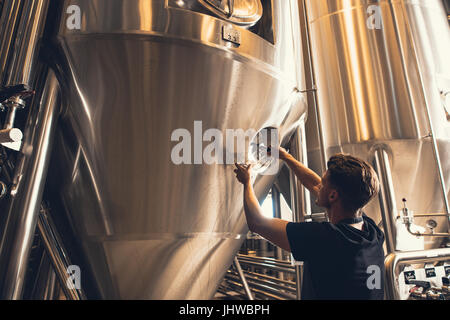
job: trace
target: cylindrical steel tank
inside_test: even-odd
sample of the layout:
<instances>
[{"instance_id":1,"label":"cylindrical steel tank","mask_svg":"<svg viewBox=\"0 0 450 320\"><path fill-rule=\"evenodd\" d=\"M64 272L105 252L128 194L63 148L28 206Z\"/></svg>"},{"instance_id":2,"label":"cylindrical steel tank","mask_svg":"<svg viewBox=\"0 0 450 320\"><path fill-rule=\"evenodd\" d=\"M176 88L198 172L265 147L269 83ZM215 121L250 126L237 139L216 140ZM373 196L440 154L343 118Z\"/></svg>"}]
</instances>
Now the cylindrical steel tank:
<instances>
[{"instance_id":1,"label":"cylindrical steel tank","mask_svg":"<svg viewBox=\"0 0 450 320\"><path fill-rule=\"evenodd\" d=\"M234 1L234 14L230 16L228 6L220 7L216 1L118 0L66 0L61 8L59 29L54 40L54 59L66 102L57 135L49 177L51 199L60 201L72 224L73 229L91 267L102 298L143 299L204 299L212 296L247 234L242 204L242 186L235 180L232 164L193 164L174 164L170 154L176 142L170 140L175 129L185 129L192 134L192 144L197 139L194 121L201 121L202 130L216 128L225 134L226 129L260 130L267 127L276 128L282 141L289 137L306 109L302 94L303 84L297 1L290 0L256 1ZM259 175L254 188L262 199L269 191L275 175Z\"/></svg>"},{"instance_id":2,"label":"cylindrical steel tank","mask_svg":"<svg viewBox=\"0 0 450 320\"><path fill-rule=\"evenodd\" d=\"M314 73L317 84L318 108L318 121L322 134L321 140L326 158L337 152L351 153L373 162L374 158L374 147L380 146L389 153L397 210L403 207L402 198L406 198L409 209L418 214L446 213L444 193L448 195L450 183L450 125L448 111L449 106L445 96L450 90L450 32L446 14L441 0L306 0L310 33ZM431 218L438 222L437 232L448 231L448 216L420 217L414 222L425 227L426 221ZM381 221L379 204L374 200L366 209L366 213L377 221ZM442 238L426 237L425 247L435 247L441 244ZM317 158L316 154L309 158Z\"/></svg>"}]
</instances>

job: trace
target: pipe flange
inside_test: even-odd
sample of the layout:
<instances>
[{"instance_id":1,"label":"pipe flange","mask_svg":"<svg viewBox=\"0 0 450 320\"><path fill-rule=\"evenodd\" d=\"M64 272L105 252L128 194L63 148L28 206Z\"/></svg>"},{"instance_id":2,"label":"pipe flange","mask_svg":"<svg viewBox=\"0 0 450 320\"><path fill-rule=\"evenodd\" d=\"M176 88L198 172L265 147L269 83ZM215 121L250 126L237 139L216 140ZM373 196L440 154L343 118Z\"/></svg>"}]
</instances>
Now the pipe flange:
<instances>
[{"instance_id":1,"label":"pipe flange","mask_svg":"<svg viewBox=\"0 0 450 320\"><path fill-rule=\"evenodd\" d=\"M11 108L15 108L22 109L24 108L26 104L24 100L17 96L15 96L11 98L2 103L5 107Z\"/></svg>"}]
</instances>

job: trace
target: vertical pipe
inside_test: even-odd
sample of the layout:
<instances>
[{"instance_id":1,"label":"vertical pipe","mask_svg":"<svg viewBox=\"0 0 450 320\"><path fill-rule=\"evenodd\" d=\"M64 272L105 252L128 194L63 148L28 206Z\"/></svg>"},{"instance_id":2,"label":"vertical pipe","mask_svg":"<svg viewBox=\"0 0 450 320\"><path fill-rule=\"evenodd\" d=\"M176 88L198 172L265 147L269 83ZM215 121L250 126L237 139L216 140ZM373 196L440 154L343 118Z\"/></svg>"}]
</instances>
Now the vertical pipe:
<instances>
[{"instance_id":1,"label":"vertical pipe","mask_svg":"<svg viewBox=\"0 0 450 320\"><path fill-rule=\"evenodd\" d=\"M13 48L13 40L15 36L18 23L23 2L23 0L7 0L3 5L2 11L0 17L0 86L3 85L7 77L7 72L6 72L8 60L9 57Z\"/></svg>"},{"instance_id":2,"label":"vertical pipe","mask_svg":"<svg viewBox=\"0 0 450 320\"><path fill-rule=\"evenodd\" d=\"M32 86L33 74L37 60L37 53L39 49L38 42L41 38L45 23L49 2L49 0L34 0L32 1L26 1L23 6L20 21L17 30L17 35L14 44L14 49L8 62L8 68L6 81L6 85L26 84Z\"/></svg>"},{"instance_id":3,"label":"vertical pipe","mask_svg":"<svg viewBox=\"0 0 450 320\"><path fill-rule=\"evenodd\" d=\"M380 189L379 198L381 213L385 234L388 254L395 252L396 231L395 222L395 218L397 215L396 201L393 184L389 160L389 156L384 147L380 145L375 147L375 154L374 165L375 169L378 174L380 182Z\"/></svg>"},{"instance_id":4,"label":"vertical pipe","mask_svg":"<svg viewBox=\"0 0 450 320\"><path fill-rule=\"evenodd\" d=\"M8 110L8 113L4 124L3 129L12 129L14 126L15 118L17 110L17 107L15 106L10 106ZM20 101L20 97L15 99L19 99Z\"/></svg>"},{"instance_id":5,"label":"vertical pipe","mask_svg":"<svg viewBox=\"0 0 450 320\"><path fill-rule=\"evenodd\" d=\"M276 218L281 219L281 213L280 196L280 192L277 187L273 184L271 191L272 197L273 217ZM274 258L276 259L283 260L283 252L281 248L277 246L275 248L275 254ZM283 273L281 272L277 272L278 278L283 279L284 279Z\"/></svg>"},{"instance_id":6,"label":"vertical pipe","mask_svg":"<svg viewBox=\"0 0 450 320\"><path fill-rule=\"evenodd\" d=\"M54 294L55 296L56 282L56 275L53 269L53 268L50 267L48 271L47 279L46 279L44 291L42 296L42 300L53 300Z\"/></svg>"},{"instance_id":7,"label":"vertical pipe","mask_svg":"<svg viewBox=\"0 0 450 320\"><path fill-rule=\"evenodd\" d=\"M306 0L298 0L299 17L300 25L300 33L302 44L303 68L304 66L306 88L304 91L307 95L308 106L310 104L314 111L315 125L318 135L318 140L320 152L320 165L323 172L326 172L326 161L327 163L325 145L321 123L321 118L318 107L316 82L314 74L314 67L312 58L309 26L306 3Z\"/></svg>"},{"instance_id":8,"label":"vertical pipe","mask_svg":"<svg viewBox=\"0 0 450 320\"><path fill-rule=\"evenodd\" d=\"M305 216L311 214L310 197L309 191L303 186L292 171L290 171L291 199L291 205L294 222L305 222ZM297 129L290 142L290 152L293 157L307 166L307 159L304 121L301 121L301 125ZM296 265L295 267L296 279L296 289L297 299L301 300L302 266Z\"/></svg>"},{"instance_id":9,"label":"vertical pipe","mask_svg":"<svg viewBox=\"0 0 450 320\"><path fill-rule=\"evenodd\" d=\"M53 222L46 209L41 209L37 223L39 233L44 244L45 250L51 262L53 269L59 280L62 289L67 298L71 300L85 300L86 298L82 289L69 288L66 284L68 276L67 270L71 263L67 252L63 245L60 237Z\"/></svg>"},{"instance_id":10,"label":"vertical pipe","mask_svg":"<svg viewBox=\"0 0 450 320\"><path fill-rule=\"evenodd\" d=\"M291 199L293 211L294 222L304 222L306 216L311 214L310 193L301 183L291 171L290 177L291 183ZM290 142L289 150L293 157L306 166L308 166L306 145L305 130L305 123L303 118L300 124L293 136Z\"/></svg>"},{"instance_id":11,"label":"vertical pipe","mask_svg":"<svg viewBox=\"0 0 450 320\"><path fill-rule=\"evenodd\" d=\"M244 274L237 258L236 256L234 259L234 264L241 280L245 291L247 296L249 300L254 300L254 298L247 282Z\"/></svg>"},{"instance_id":12,"label":"vertical pipe","mask_svg":"<svg viewBox=\"0 0 450 320\"><path fill-rule=\"evenodd\" d=\"M28 119L24 136L24 144L19 159L10 193L10 200L6 222L0 245L0 260L2 284L1 288L1 299L21 299L29 254L35 229L47 173L50 154L60 102L60 91L58 82L54 73L50 69L46 76L45 86L39 103L32 108Z\"/></svg>"}]
</instances>

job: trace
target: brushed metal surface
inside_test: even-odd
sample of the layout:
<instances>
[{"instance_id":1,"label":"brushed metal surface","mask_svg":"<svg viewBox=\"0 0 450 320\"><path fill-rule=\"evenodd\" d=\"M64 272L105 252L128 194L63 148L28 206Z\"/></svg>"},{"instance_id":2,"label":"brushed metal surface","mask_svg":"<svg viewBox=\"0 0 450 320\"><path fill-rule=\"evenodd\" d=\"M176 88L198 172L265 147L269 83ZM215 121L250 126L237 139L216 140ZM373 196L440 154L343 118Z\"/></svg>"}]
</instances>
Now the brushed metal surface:
<instances>
[{"instance_id":1,"label":"brushed metal surface","mask_svg":"<svg viewBox=\"0 0 450 320\"><path fill-rule=\"evenodd\" d=\"M56 166L48 176L55 187L51 194L61 199L92 268L103 298L142 299L207 299L213 295L247 233L242 204L242 186L234 180L233 165L174 165L170 157L174 143L170 139L174 129L185 128L193 134L194 121L202 121L203 128L258 130L268 127L278 128L281 141L288 139L306 109L303 95L299 92L303 87L296 1L276 0L272 1L275 45L242 27L240 46L222 40L222 26L231 24L209 15L168 7L165 1L133 0L71 0L64 3L61 24L56 41L57 62L61 71L59 75L68 101L59 129L54 152ZM82 14L80 30L67 30L65 9L71 5L78 5ZM256 192L261 199L268 193L275 176L258 176L255 183Z\"/></svg>"},{"instance_id":2,"label":"brushed metal surface","mask_svg":"<svg viewBox=\"0 0 450 320\"><path fill-rule=\"evenodd\" d=\"M306 0L318 98L320 128L323 134L325 157L337 152L351 153L369 161L374 160L374 145L383 144L390 154L397 207L402 208L401 198L407 198L410 209L418 213L445 212L436 160L433 155L433 142L429 134L431 130L428 120L427 105L434 130L447 191L450 184L450 123L446 117L439 92L450 88L450 61L447 56L450 51L450 31L441 1L436 0L348 0L336 0L322 1ZM380 29L368 27L368 20L374 12L368 9L374 5L380 9L382 25ZM377 222L381 221L379 204L373 201L366 210ZM447 231L448 219L440 217L438 224L439 232ZM426 248L439 246L441 240L426 239ZM425 227L425 219L419 218L416 222ZM309 159L318 159L313 154Z\"/></svg>"}]
</instances>

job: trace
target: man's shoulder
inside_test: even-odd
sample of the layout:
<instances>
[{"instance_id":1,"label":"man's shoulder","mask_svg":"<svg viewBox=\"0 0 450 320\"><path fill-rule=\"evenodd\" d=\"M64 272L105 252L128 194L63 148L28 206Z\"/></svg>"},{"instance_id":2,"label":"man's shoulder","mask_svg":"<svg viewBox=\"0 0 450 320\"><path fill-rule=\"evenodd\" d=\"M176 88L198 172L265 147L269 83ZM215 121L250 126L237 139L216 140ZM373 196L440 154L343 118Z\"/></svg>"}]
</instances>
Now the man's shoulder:
<instances>
[{"instance_id":1,"label":"man's shoulder","mask_svg":"<svg viewBox=\"0 0 450 320\"><path fill-rule=\"evenodd\" d=\"M305 237L322 237L327 234L331 234L336 232L336 227L329 222L289 222L286 227L286 232L290 235L297 235L301 234Z\"/></svg>"},{"instance_id":2,"label":"man's shoulder","mask_svg":"<svg viewBox=\"0 0 450 320\"><path fill-rule=\"evenodd\" d=\"M311 221L309 222L289 222L287 225L291 227L298 228L302 228L321 229L328 229L333 227L333 225L329 222L324 221L322 222Z\"/></svg>"}]
</instances>

